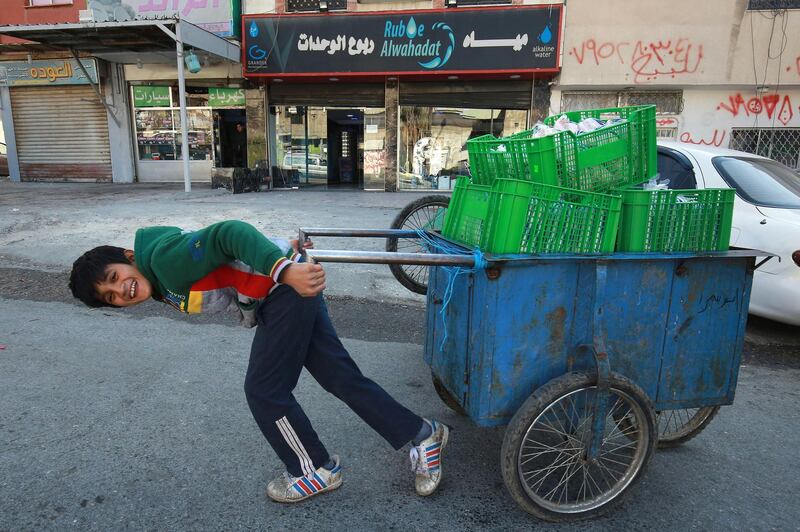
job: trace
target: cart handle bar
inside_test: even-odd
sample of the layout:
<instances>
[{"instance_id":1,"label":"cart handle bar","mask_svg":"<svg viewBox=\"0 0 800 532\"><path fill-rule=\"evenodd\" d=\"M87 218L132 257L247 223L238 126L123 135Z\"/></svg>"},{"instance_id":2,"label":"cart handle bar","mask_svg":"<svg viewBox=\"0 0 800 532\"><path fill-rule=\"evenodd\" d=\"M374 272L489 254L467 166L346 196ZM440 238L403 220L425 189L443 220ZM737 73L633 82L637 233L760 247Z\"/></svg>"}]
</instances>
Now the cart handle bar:
<instances>
[{"instance_id":1,"label":"cart handle bar","mask_svg":"<svg viewBox=\"0 0 800 532\"><path fill-rule=\"evenodd\" d=\"M304 251L309 262L361 263L370 264L394 264L440 266L453 266L476 267L476 257L471 255L416 253L377 252L338 250L317 250L312 248Z\"/></svg>"},{"instance_id":2,"label":"cart handle bar","mask_svg":"<svg viewBox=\"0 0 800 532\"><path fill-rule=\"evenodd\" d=\"M299 231L299 241L304 242L309 236L344 237L370 237L385 238L389 237L406 238L420 238L418 233L414 230L390 229L362 229L340 228L335 229L327 228L309 228L305 229L301 228Z\"/></svg>"}]
</instances>

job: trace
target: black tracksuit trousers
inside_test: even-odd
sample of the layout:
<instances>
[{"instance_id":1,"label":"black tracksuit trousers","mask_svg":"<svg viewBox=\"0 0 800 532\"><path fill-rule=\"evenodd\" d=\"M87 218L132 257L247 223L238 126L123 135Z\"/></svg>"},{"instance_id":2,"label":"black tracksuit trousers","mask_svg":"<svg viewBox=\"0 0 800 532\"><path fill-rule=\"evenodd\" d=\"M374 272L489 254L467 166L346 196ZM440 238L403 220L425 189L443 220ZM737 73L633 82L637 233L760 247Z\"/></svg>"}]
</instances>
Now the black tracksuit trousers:
<instances>
[{"instance_id":1,"label":"black tracksuit trousers","mask_svg":"<svg viewBox=\"0 0 800 532\"><path fill-rule=\"evenodd\" d=\"M258 309L258 324L254 338L244 387L249 407L260 429L291 475L297 477L307 475L328 462L330 456L292 393L297 383L301 371L304 366L323 388L341 400L395 448L399 449L416 436L422 425L422 419L396 401L378 385L363 375L340 341L331 323L322 295L305 299L288 286L282 285L277 287Z\"/></svg>"}]
</instances>

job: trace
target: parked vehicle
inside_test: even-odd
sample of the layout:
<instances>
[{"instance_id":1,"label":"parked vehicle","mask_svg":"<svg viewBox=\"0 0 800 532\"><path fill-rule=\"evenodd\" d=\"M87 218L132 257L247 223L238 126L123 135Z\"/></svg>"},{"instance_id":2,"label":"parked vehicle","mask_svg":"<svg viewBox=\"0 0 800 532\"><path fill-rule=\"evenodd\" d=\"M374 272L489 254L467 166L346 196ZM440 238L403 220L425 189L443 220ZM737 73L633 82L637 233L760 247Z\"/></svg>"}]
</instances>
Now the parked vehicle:
<instances>
[{"instance_id":1,"label":"parked vehicle","mask_svg":"<svg viewBox=\"0 0 800 532\"><path fill-rule=\"evenodd\" d=\"M9 176L9 170L7 154L7 147L5 143L0 142L0 176Z\"/></svg>"},{"instance_id":2,"label":"parked vehicle","mask_svg":"<svg viewBox=\"0 0 800 532\"><path fill-rule=\"evenodd\" d=\"M690 145L661 140L658 144L658 166L660 183L669 180L668 187L674 189L733 187L736 191L730 246L763 250L779 256L780 262L775 257L755 271L749 310L751 314L793 325L800 325L800 173L773 160L748 153L711 147Z\"/></svg>"},{"instance_id":3,"label":"parked vehicle","mask_svg":"<svg viewBox=\"0 0 800 532\"><path fill-rule=\"evenodd\" d=\"M284 156L282 168L289 170L293 169L298 171L299 176L302 180L306 178L306 171L308 171L308 178L315 180L321 180L327 182L328 170L327 161L318 155L312 154L308 154L308 160L307 162L305 153L289 153Z\"/></svg>"}]
</instances>

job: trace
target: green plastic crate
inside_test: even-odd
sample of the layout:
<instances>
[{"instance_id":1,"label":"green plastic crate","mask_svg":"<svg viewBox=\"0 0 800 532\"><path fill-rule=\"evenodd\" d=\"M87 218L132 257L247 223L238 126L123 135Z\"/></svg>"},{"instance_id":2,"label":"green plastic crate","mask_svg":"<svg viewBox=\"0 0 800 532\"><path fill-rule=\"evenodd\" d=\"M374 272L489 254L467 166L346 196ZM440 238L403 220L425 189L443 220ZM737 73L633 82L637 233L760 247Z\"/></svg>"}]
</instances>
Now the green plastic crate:
<instances>
[{"instance_id":1,"label":"green plastic crate","mask_svg":"<svg viewBox=\"0 0 800 532\"><path fill-rule=\"evenodd\" d=\"M492 188L489 209L489 221L483 236L481 249L490 253L609 253L613 251L616 239L622 200L617 196L574 190L521 180L497 179Z\"/></svg>"},{"instance_id":2,"label":"green plastic crate","mask_svg":"<svg viewBox=\"0 0 800 532\"><path fill-rule=\"evenodd\" d=\"M472 176L475 183L490 185L498 178L528 180L555 185L560 183L557 171L555 147L556 141L553 136L531 139L532 129L499 139L490 134L468 140L467 148Z\"/></svg>"},{"instance_id":3,"label":"green plastic crate","mask_svg":"<svg viewBox=\"0 0 800 532\"><path fill-rule=\"evenodd\" d=\"M636 106L571 112L547 117L544 122L550 126L563 114L577 122L589 117L607 120L618 117L618 122L589 133L576 134L566 131L540 138L531 138L533 129L500 139L489 134L469 140L467 146L473 178L476 183L491 184L495 178L518 179L594 192L609 192L614 189L642 182L656 174L655 106Z\"/></svg>"},{"instance_id":4,"label":"green plastic crate","mask_svg":"<svg viewBox=\"0 0 800 532\"><path fill-rule=\"evenodd\" d=\"M735 191L731 189L704 189L700 190L622 190L623 206L617 246L618 251L643 252L714 251L723 251L729 249Z\"/></svg>"},{"instance_id":5,"label":"green plastic crate","mask_svg":"<svg viewBox=\"0 0 800 532\"><path fill-rule=\"evenodd\" d=\"M485 226L489 205L491 187L483 185L471 183L469 177L458 177L444 220L442 235L472 247L479 247Z\"/></svg>"},{"instance_id":6,"label":"green plastic crate","mask_svg":"<svg viewBox=\"0 0 800 532\"><path fill-rule=\"evenodd\" d=\"M563 172L568 175L578 174L578 183L570 183L569 185L583 190L610 191L615 188L643 182L657 174L656 117L656 105L641 105L635 106L587 110L562 113L545 118L544 123L552 126L560 116L565 115L575 123L587 118L606 120L618 118L628 122L628 141L627 152L622 158L615 158L601 152L602 145L614 142L600 134L597 139L590 136L617 125L608 126L594 132L579 135L580 143L562 148L559 154L561 164L565 165Z\"/></svg>"}]
</instances>

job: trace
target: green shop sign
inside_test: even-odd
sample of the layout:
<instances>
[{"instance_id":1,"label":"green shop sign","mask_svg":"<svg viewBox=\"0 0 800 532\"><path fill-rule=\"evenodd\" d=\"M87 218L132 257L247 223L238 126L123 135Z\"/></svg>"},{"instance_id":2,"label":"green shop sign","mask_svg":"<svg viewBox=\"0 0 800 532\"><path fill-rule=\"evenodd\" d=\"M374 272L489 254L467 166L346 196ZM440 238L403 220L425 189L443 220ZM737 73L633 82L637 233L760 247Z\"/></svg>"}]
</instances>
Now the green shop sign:
<instances>
[{"instance_id":1,"label":"green shop sign","mask_svg":"<svg viewBox=\"0 0 800 532\"><path fill-rule=\"evenodd\" d=\"M171 107L170 92L170 87L164 86L133 86L134 107Z\"/></svg>"},{"instance_id":2,"label":"green shop sign","mask_svg":"<svg viewBox=\"0 0 800 532\"><path fill-rule=\"evenodd\" d=\"M212 107L236 107L245 106L245 93L244 89L230 88L209 88L209 96L208 105Z\"/></svg>"}]
</instances>

